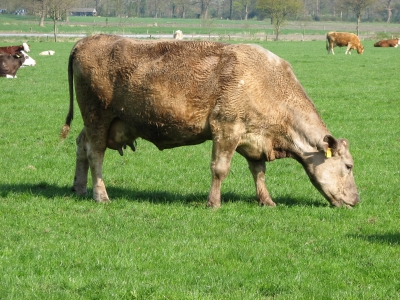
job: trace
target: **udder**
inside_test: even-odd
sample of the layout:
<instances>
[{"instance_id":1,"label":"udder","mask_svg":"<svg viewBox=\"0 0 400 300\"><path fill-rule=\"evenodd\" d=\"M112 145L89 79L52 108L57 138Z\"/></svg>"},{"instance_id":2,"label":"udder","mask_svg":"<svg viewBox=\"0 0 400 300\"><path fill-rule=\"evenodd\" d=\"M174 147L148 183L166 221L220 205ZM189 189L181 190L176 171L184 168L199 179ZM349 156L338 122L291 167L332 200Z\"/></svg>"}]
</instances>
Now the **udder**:
<instances>
[{"instance_id":1,"label":"udder","mask_svg":"<svg viewBox=\"0 0 400 300\"><path fill-rule=\"evenodd\" d=\"M132 133L127 125L120 119L117 118L113 120L110 126L107 139L107 147L114 150L117 150L122 157L124 148L125 150L127 145L134 151L136 150L134 145L136 137Z\"/></svg>"}]
</instances>

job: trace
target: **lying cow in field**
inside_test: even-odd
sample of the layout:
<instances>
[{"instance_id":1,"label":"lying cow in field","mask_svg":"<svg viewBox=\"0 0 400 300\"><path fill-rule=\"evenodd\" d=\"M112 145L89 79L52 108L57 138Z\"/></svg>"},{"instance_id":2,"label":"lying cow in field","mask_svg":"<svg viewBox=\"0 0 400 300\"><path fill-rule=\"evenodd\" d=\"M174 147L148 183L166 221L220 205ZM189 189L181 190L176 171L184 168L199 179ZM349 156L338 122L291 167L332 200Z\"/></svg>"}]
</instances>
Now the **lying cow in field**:
<instances>
[{"instance_id":1,"label":"lying cow in field","mask_svg":"<svg viewBox=\"0 0 400 300\"><path fill-rule=\"evenodd\" d=\"M346 54L351 54L351 50L353 49L357 50L357 54L362 54L364 50L364 48L359 39L358 36L352 33L342 32L328 32L326 38L326 48L329 55L330 53L334 54L334 52L333 48L336 46L343 47L347 46L345 53Z\"/></svg>"},{"instance_id":2,"label":"lying cow in field","mask_svg":"<svg viewBox=\"0 0 400 300\"><path fill-rule=\"evenodd\" d=\"M183 38L183 34L181 30L176 30L173 35L173 38L177 40L182 40Z\"/></svg>"},{"instance_id":3,"label":"lying cow in field","mask_svg":"<svg viewBox=\"0 0 400 300\"><path fill-rule=\"evenodd\" d=\"M8 46L0 47L0 54L9 54L14 55L21 52L21 51L25 51L26 53L30 52L30 48L28 44L26 43L21 44L23 45L17 46Z\"/></svg>"},{"instance_id":4,"label":"lying cow in field","mask_svg":"<svg viewBox=\"0 0 400 300\"><path fill-rule=\"evenodd\" d=\"M16 55L4 54L0 54L0 77L13 78L17 78L16 74L19 68L21 67L25 60L25 56L17 54Z\"/></svg>"},{"instance_id":5,"label":"lying cow in field","mask_svg":"<svg viewBox=\"0 0 400 300\"><path fill-rule=\"evenodd\" d=\"M398 39L393 39L383 40L379 41L374 44L374 47L398 47L398 46L400 43L400 38L396 38Z\"/></svg>"},{"instance_id":6,"label":"lying cow in field","mask_svg":"<svg viewBox=\"0 0 400 300\"><path fill-rule=\"evenodd\" d=\"M55 54L55 51L51 50L45 50L47 51L43 51L39 53L39 55L44 56L50 56Z\"/></svg>"},{"instance_id":7,"label":"lying cow in field","mask_svg":"<svg viewBox=\"0 0 400 300\"><path fill-rule=\"evenodd\" d=\"M356 205L359 199L353 175L353 162L347 139L335 139L330 133L287 62L260 46L239 44L235 45L204 41L140 41L109 35L93 35L77 42L71 51L68 67L70 101L68 114L60 135L64 139L68 134L73 116L73 84L85 126L77 138L76 166L73 189L79 195L86 195L89 167L93 183L93 197L96 201L105 202L109 199L102 177L102 168L105 151L107 147L119 150L140 138L150 141L161 150L171 148L202 143L207 140L213 140L211 167L212 182L207 205L218 208L221 204L220 191L222 182L228 174L232 157L236 151L246 158L255 183L259 205L275 206L265 185L266 162L281 158L292 157L302 164L312 183L333 206Z\"/></svg>"}]
</instances>

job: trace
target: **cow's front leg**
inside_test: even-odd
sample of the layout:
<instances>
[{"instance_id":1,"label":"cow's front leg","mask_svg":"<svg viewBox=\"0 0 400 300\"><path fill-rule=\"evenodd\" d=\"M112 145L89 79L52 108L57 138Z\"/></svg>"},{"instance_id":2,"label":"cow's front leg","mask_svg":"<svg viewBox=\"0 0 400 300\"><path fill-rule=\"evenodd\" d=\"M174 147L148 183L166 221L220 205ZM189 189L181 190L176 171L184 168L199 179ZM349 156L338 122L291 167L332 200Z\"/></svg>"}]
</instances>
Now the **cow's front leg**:
<instances>
[{"instance_id":1,"label":"cow's front leg","mask_svg":"<svg viewBox=\"0 0 400 300\"><path fill-rule=\"evenodd\" d=\"M255 183L257 196L259 203L259 205L276 206L276 205L272 200L266 187L265 180L265 172L266 168L265 161L254 161L247 159L247 161Z\"/></svg>"},{"instance_id":2,"label":"cow's front leg","mask_svg":"<svg viewBox=\"0 0 400 300\"><path fill-rule=\"evenodd\" d=\"M210 207L217 208L221 206L221 185L224 179L225 179L229 172L231 161L239 140L239 138L228 134L229 135L222 135L219 137L215 137L213 140L212 160L211 164L212 182L210 192L208 198L207 206Z\"/></svg>"},{"instance_id":3,"label":"cow's front leg","mask_svg":"<svg viewBox=\"0 0 400 300\"><path fill-rule=\"evenodd\" d=\"M207 206L210 207L217 208L221 206L221 185L223 181L226 177L229 171L232 155L228 156L220 156L213 160L211 164L212 182L210 192L208 198Z\"/></svg>"},{"instance_id":4,"label":"cow's front leg","mask_svg":"<svg viewBox=\"0 0 400 300\"><path fill-rule=\"evenodd\" d=\"M72 189L76 194L81 195L86 195L87 191L88 171L89 167L89 163L87 155L86 146L87 141L86 140L86 132L84 127L76 139L76 143L77 147L76 152L76 166L74 180Z\"/></svg>"}]
</instances>

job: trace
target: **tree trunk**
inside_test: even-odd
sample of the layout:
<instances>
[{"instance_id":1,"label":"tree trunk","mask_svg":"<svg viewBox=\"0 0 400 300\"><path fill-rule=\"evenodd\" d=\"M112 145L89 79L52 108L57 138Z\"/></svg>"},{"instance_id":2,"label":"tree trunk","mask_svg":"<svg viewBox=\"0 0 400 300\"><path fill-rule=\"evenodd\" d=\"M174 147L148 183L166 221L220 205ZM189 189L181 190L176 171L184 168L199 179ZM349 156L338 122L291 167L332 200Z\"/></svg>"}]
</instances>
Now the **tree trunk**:
<instances>
[{"instance_id":1,"label":"tree trunk","mask_svg":"<svg viewBox=\"0 0 400 300\"><path fill-rule=\"evenodd\" d=\"M201 13L200 17L202 18L200 19L208 19L208 5L202 5Z\"/></svg>"},{"instance_id":2,"label":"tree trunk","mask_svg":"<svg viewBox=\"0 0 400 300\"><path fill-rule=\"evenodd\" d=\"M136 17L139 17L140 13L140 0L137 0L136 11Z\"/></svg>"},{"instance_id":3,"label":"tree trunk","mask_svg":"<svg viewBox=\"0 0 400 300\"><path fill-rule=\"evenodd\" d=\"M53 20L54 24L53 22L54 37L54 41L57 42L57 28L56 23L57 21L55 15Z\"/></svg>"},{"instance_id":4,"label":"tree trunk","mask_svg":"<svg viewBox=\"0 0 400 300\"><path fill-rule=\"evenodd\" d=\"M387 19L387 23L390 23L391 18L392 14L392 10L389 6L387 9L388 15Z\"/></svg>"},{"instance_id":5,"label":"tree trunk","mask_svg":"<svg viewBox=\"0 0 400 300\"><path fill-rule=\"evenodd\" d=\"M360 14L358 15L357 16L357 20L356 33L358 37L359 35L359 29L361 17L361 14Z\"/></svg>"},{"instance_id":6,"label":"tree trunk","mask_svg":"<svg viewBox=\"0 0 400 300\"><path fill-rule=\"evenodd\" d=\"M45 15L44 17L44 12L42 11L40 18L39 25L40 27L44 27L44 21Z\"/></svg>"},{"instance_id":7,"label":"tree trunk","mask_svg":"<svg viewBox=\"0 0 400 300\"><path fill-rule=\"evenodd\" d=\"M275 41L278 41L279 40L280 28L278 27L277 26L276 31Z\"/></svg>"},{"instance_id":8,"label":"tree trunk","mask_svg":"<svg viewBox=\"0 0 400 300\"><path fill-rule=\"evenodd\" d=\"M246 4L245 7L245 19L247 22L248 18L248 4Z\"/></svg>"},{"instance_id":9,"label":"tree trunk","mask_svg":"<svg viewBox=\"0 0 400 300\"><path fill-rule=\"evenodd\" d=\"M278 41L279 39L280 32L281 26L281 25L278 19L277 18L277 22L275 24L274 22L275 33L276 33L275 37L275 41Z\"/></svg>"}]
</instances>

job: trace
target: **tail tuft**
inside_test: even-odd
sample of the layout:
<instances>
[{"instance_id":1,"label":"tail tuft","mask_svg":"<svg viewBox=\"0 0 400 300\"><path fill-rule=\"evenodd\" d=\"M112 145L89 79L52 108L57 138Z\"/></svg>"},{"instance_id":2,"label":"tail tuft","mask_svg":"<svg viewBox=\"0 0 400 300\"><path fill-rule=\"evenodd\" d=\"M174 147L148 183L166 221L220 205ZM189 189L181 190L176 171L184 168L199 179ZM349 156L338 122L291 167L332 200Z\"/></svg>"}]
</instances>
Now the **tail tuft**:
<instances>
[{"instance_id":1,"label":"tail tuft","mask_svg":"<svg viewBox=\"0 0 400 300\"><path fill-rule=\"evenodd\" d=\"M70 126L68 124L64 124L64 125L61 130L60 134L60 138L63 139L65 139L67 137L70 130Z\"/></svg>"}]
</instances>

